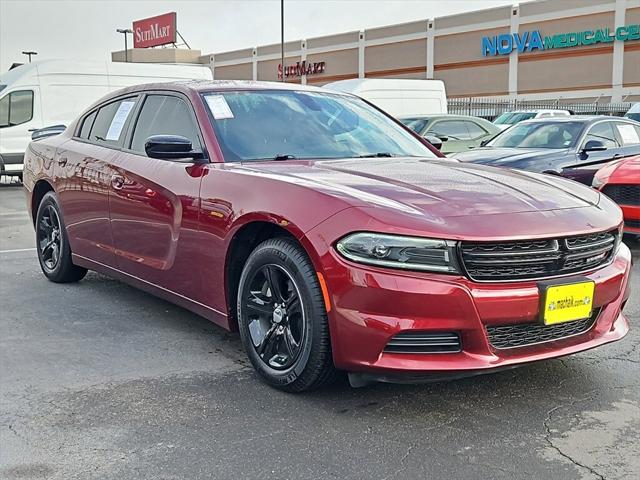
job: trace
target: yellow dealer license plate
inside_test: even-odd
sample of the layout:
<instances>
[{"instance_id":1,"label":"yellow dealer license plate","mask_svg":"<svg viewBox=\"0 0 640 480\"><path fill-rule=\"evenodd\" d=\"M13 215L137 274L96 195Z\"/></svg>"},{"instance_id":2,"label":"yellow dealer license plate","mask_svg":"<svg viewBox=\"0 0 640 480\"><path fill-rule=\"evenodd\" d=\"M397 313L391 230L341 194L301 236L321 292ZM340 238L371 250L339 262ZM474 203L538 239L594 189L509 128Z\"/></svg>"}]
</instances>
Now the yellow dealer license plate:
<instances>
[{"instance_id":1,"label":"yellow dealer license plate","mask_svg":"<svg viewBox=\"0 0 640 480\"><path fill-rule=\"evenodd\" d=\"M545 325L551 325L589 318L592 315L594 290L595 286L594 281L583 281L558 285L559 284L552 284L540 285L542 300L542 319Z\"/></svg>"}]
</instances>

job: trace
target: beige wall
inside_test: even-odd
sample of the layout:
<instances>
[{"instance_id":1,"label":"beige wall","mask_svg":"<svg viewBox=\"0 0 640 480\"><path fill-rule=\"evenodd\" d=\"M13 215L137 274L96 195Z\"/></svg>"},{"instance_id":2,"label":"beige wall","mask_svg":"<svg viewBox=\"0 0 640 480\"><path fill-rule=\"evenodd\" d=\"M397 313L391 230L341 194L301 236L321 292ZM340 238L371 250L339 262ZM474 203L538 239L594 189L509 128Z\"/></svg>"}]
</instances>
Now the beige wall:
<instances>
[{"instance_id":1,"label":"beige wall","mask_svg":"<svg viewBox=\"0 0 640 480\"><path fill-rule=\"evenodd\" d=\"M307 63L325 62L325 70L322 74L311 75L307 76L307 82L316 84L349 78L356 78L358 75L358 49L347 49L345 50L335 51L328 54L327 53L307 55Z\"/></svg>"},{"instance_id":2,"label":"beige wall","mask_svg":"<svg viewBox=\"0 0 640 480\"><path fill-rule=\"evenodd\" d=\"M426 39L417 40L366 47L365 52L364 60L366 76L377 76L392 73L422 73L422 78L426 77L426 60L427 52ZM405 70L412 69L417 71L405 72L407 71L393 72L387 72L390 70Z\"/></svg>"},{"instance_id":3,"label":"beige wall","mask_svg":"<svg viewBox=\"0 0 640 480\"><path fill-rule=\"evenodd\" d=\"M508 92L508 64L493 64L493 65L441 70L435 69L434 78L444 80L448 97L460 97L490 95L506 95Z\"/></svg>"},{"instance_id":4,"label":"beige wall","mask_svg":"<svg viewBox=\"0 0 640 480\"><path fill-rule=\"evenodd\" d=\"M252 64L250 63L241 64L221 67L215 67L214 76L216 80L227 80L248 79L252 79Z\"/></svg>"}]
</instances>

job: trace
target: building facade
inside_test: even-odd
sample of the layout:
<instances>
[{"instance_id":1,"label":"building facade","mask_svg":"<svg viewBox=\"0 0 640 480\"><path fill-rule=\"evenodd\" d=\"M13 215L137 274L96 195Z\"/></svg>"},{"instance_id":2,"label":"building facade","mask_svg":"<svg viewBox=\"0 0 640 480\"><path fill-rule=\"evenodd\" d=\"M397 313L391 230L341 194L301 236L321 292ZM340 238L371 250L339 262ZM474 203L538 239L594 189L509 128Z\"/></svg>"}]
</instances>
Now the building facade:
<instances>
[{"instance_id":1,"label":"building facade","mask_svg":"<svg viewBox=\"0 0 640 480\"><path fill-rule=\"evenodd\" d=\"M288 42L285 46L285 77L287 81L319 85L338 80L354 78L419 78L444 80L449 97L507 97L529 100L557 98L607 102L640 101L640 0L541 0L521 4L423 20L402 24ZM199 61L210 64L216 79L278 80L282 70L280 66L280 43L202 56Z\"/></svg>"}]
</instances>

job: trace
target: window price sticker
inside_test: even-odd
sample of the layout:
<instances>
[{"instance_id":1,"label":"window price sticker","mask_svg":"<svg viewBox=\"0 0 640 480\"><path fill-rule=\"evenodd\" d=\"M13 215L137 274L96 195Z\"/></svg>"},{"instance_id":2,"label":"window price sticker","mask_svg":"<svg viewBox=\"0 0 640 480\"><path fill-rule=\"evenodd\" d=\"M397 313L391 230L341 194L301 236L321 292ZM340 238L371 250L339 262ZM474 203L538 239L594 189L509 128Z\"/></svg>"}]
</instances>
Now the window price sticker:
<instances>
[{"instance_id":1,"label":"window price sticker","mask_svg":"<svg viewBox=\"0 0 640 480\"><path fill-rule=\"evenodd\" d=\"M113 118L109 128L106 135L106 140L117 141L119 138L129 114L135 104L135 101L123 101L119 106L117 111Z\"/></svg>"},{"instance_id":2,"label":"window price sticker","mask_svg":"<svg viewBox=\"0 0 640 480\"><path fill-rule=\"evenodd\" d=\"M225 98L221 95L209 95L205 97L205 98L209 108L215 119L217 120L234 118L233 112L231 110Z\"/></svg>"},{"instance_id":3,"label":"window price sticker","mask_svg":"<svg viewBox=\"0 0 640 480\"><path fill-rule=\"evenodd\" d=\"M635 126L630 124L617 124L616 126L621 137L624 145L640 143L640 136L639 136Z\"/></svg>"}]
</instances>

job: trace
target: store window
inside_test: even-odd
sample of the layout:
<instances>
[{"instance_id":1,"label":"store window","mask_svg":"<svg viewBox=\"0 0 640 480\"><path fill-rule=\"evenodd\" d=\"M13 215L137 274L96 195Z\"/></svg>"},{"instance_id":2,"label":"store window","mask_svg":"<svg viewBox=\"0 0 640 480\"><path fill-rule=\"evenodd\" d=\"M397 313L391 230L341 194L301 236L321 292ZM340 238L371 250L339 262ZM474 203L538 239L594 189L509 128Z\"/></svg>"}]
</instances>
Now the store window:
<instances>
[{"instance_id":1,"label":"store window","mask_svg":"<svg viewBox=\"0 0 640 480\"><path fill-rule=\"evenodd\" d=\"M33 105L34 93L30 90L25 90L21 91L14 91L4 96L0 101L0 128L3 128L18 125L28 122L33 118Z\"/></svg>"}]
</instances>

